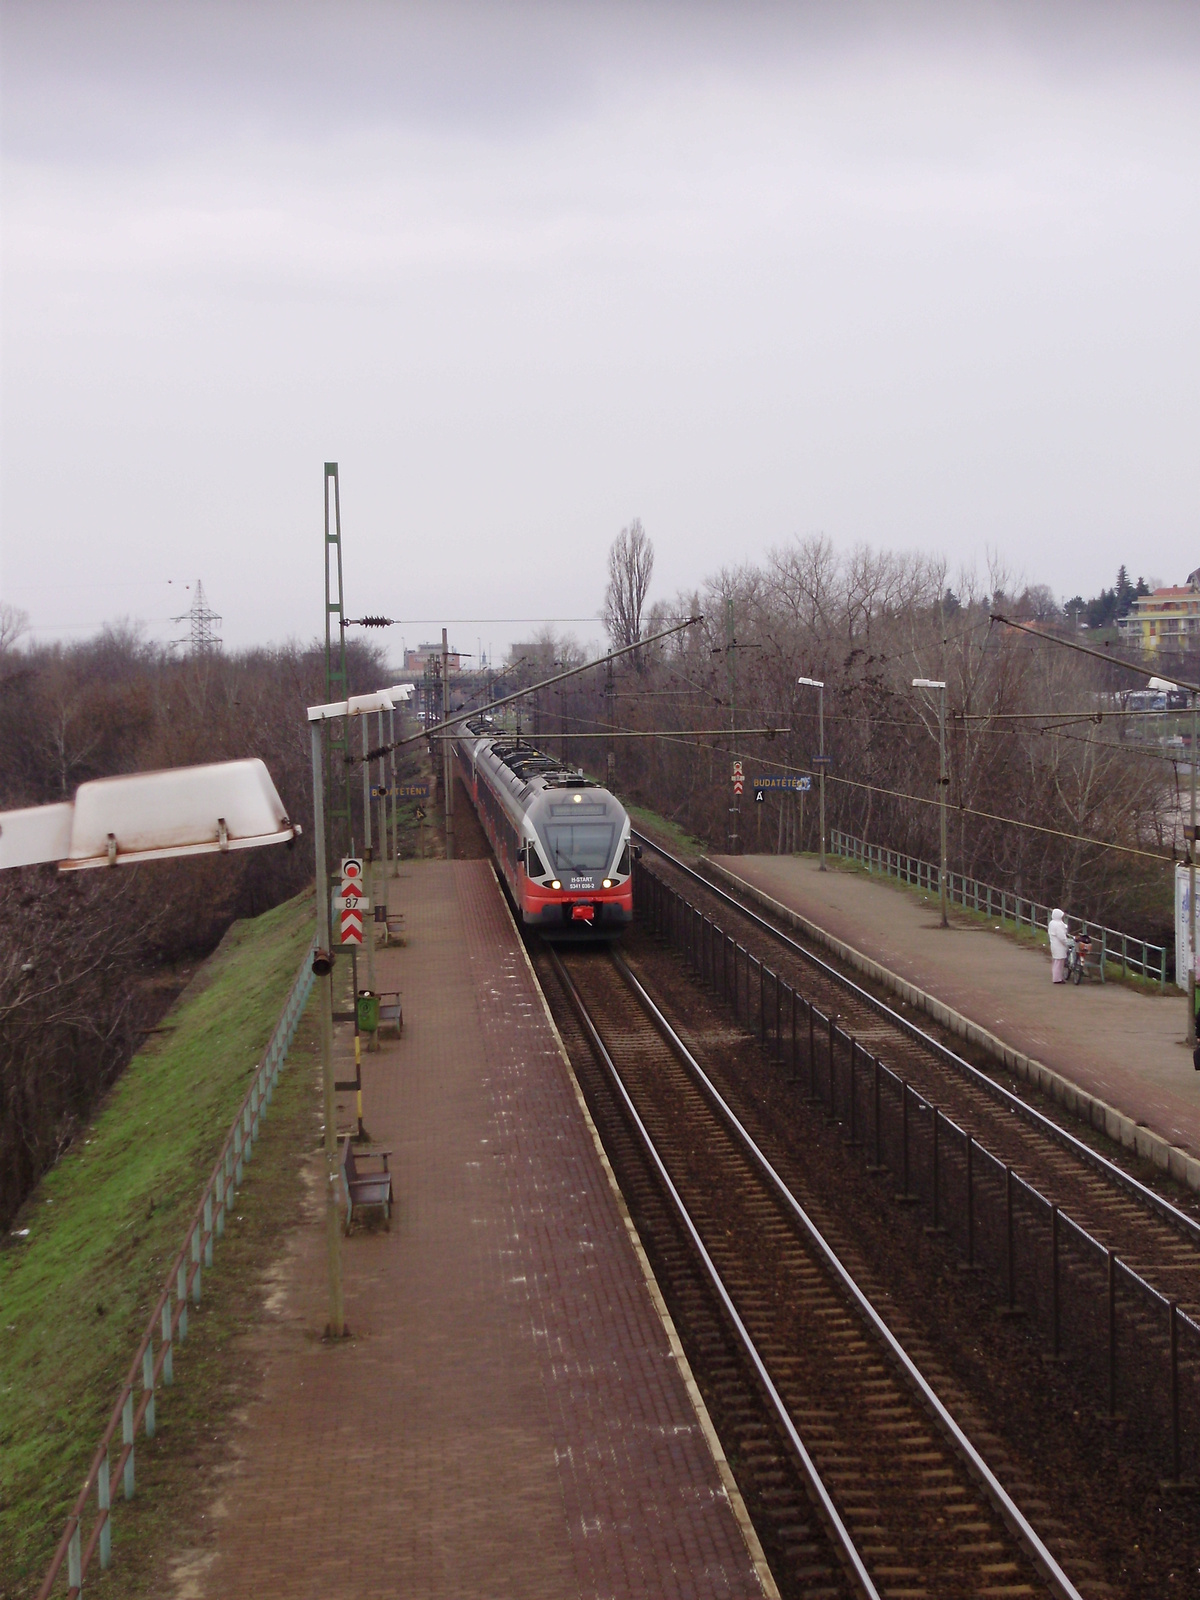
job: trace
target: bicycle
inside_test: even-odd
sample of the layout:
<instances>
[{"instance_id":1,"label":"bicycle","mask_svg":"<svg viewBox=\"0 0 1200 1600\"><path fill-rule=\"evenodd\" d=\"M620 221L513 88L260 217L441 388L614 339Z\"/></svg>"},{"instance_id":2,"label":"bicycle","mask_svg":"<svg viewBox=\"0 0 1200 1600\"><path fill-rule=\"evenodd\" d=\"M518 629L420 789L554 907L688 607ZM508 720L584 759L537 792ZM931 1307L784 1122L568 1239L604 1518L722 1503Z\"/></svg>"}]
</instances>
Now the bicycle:
<instances>
[{"instance_id":1,"label":"bicycle","mask_svg":"<svg viewBox=\"0 0 1200 1600\"><path fill-rule=\"evenodd\" d=\"M1077 936L1068 934L1068 951L1066 959L1066 980L1078 986L1083 980L1085 963L1091 949L1091 940L1085 933Z\"/></svg>"}]
</instances>

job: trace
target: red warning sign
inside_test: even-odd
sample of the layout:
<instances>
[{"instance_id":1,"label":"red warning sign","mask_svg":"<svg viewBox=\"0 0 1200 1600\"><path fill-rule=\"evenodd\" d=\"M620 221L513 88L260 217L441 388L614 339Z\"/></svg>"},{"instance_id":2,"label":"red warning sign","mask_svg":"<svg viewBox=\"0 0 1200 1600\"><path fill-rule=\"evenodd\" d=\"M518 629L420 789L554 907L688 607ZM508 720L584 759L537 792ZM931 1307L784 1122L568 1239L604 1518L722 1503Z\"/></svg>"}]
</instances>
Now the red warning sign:
<instances>
[{"instance_id":1,"label":"red warning sign","mask_svg":"<svg viewBox=\"0 0 1200 1600\"><path fill-rule=\"evenodd\" d=\"M342 944L356 944L361 946L364 942L364 914L369 908L369 901L366 895L362 860L358 858L344 858L341 863L341 891L337 902L340 913L340 939Z\"/></svg>"}]
</instances>

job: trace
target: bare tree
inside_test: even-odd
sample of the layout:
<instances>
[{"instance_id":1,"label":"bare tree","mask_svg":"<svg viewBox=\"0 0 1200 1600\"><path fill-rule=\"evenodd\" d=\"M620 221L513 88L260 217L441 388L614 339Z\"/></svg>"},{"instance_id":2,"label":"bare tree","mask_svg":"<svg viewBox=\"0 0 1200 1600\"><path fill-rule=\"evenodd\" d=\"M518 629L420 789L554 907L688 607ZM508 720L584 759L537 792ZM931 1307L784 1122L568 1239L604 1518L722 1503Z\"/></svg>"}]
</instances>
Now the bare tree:
<instances>
[{"instance_id":1,"label":"bare tree","mask_svg":"<svg viewBox=\"0 0 1200 1600\"><path fill-rule=\"evenodd\" d=\"M20 639L28 630L29 617L26 612L5 602L0 602L0 656L14 649Z\"/></svg>"},{"instance_id":2,"label":"bare tree","mask_svg":"<svg viewBox=\"0 0 1200 1600\"><path fill-rule=\"evenodd\" d=\"M605 594L602 617L614 648L636 644L642 638L642 614L654 564L654 548L639 519L635 518L617 537L610 548L608 559L609 579Z\"/></svg>"}]
</instances>

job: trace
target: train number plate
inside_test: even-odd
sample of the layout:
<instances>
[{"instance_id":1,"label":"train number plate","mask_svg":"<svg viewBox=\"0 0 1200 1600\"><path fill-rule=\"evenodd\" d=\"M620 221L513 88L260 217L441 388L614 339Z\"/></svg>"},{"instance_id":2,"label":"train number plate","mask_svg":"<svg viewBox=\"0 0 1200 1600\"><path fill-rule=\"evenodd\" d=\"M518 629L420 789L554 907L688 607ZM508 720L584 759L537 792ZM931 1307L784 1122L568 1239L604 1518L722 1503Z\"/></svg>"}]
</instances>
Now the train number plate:
<instances>
[{"instance_id":1,"label":"train number plate","mask_svg":"<svg viewBox=\"0 0 1200 1600\"><path fill-rule=\"evenodd\" d=\"M598 886L598 880L596 874L573 874L567 880L567 888L572 891L594 891Z\"/></svg>"}]
</instances>

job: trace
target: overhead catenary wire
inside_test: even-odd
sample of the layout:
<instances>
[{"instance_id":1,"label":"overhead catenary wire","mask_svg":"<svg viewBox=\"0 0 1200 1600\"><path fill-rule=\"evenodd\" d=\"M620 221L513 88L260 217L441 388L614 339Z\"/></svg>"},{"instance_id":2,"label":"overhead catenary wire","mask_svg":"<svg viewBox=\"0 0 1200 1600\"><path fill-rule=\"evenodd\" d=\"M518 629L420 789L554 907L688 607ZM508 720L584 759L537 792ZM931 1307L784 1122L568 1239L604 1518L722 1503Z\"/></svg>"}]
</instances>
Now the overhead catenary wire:
<instances>
[{"instance_id":1,"label":"overhead catenary wire","mask_svg":"<svg viewBox=\"0 0 1200 1600\"><path fill-rule=\"evenodd\" d=\"M1050 634L998 613L992 613L989 621L1024 632L1040 642L1054 644L1124 668L1145 677L1160 677L1160 667L1131 662L1107 652ZM1178 688L1200 694L1200 684L1173 677L1169 680Z\"/></svg>"},{"instance_id":2,"label":"overhead catenary wire","mask_svg":"<svg viewBox=\"0 0 1200 1600\"><path fill-rule=\"evenodd\" d=\"M632 734L618 733L616 725L575 713L559 712L560 720L574 724L573 733L538 734L538 738L639 737L671 737L704 733L729 735L731 730L648 730ZM1059 737L1086 744L1092 748L1174 764L1178 758L1142 746L1118 744L1066 733L1062 730L1082 721L1095 721L1091 713L1074 716L1060 725L1031 730L1036 736ZM872 726L926 732L926 725L921 722L905 722L894 719L870 718ZM795 731L789 727L767 727L758 729L738 729L737 734L756 734L770 738ZM853 716L839 717L826 715L826 724L854 724L862 720ZM1011 731L1000 727L975 729L975 736L987 735L1004 736Z\"/></svg>"},{"instance_id":3,"label":"overhead catenary wire","mask_svg":"<svg viewBox=\"0 0 1200 1600\"><path fill-rule=\"evenodd\" d=\"M1166 864L1173 863L1175 858L1164 854L1001 815L959 804L951 807L959 816L969 816L1078 844ZM496 709L590 669L649 645L702 621L703 616L694 616L651 637L575 667L495 701L490 709ZM826 781L914 804L939 807L942 801L826 773ZM702 745L691 735L659 733L652 735L665 742L715 753L736 754L723 746ZM363 759L370 759L415 742L437 736L433 729L424 730L366 753ZM754 757L763 765L796 776L817 776L811 769L762 757ZM479 707L455 714L439 727L443 734L450 728L478 714ZM619 731L597 727L590 736L600 738ZM587 739L589 731L580 729L572 737ZM359 758L347 757L349 764ZM1008 620L997 616L1002 623Z\"/></svg>"},{"instance_id":4,"label":"overhead catenary wire","mask_svg":"<svg viewBox=\"0 0 1200 1600\"><path fill-rule=\"evenodd\" d=\"M773 738L777 735L792 732L789 728L761 728L729 729L725 728L708 730L698 729L670 730L622 730L604 729L591 731L577 728L569 732L550 732L540 731L531 737L537 741L550 740L627 739L698 737L724 737L734 735L752 735Z\"/></svg>"},{"instance_id":5,"label":"overhead catenary wire","mask_svg":"<svg viewBox=\"0 0 1200 1600\"><path fill-rule=\"evenodd\" d=\"M544 689L671 636L703 621L702 614L680 621L648 638L619 648L604 655L569 668L549 678L514 691L490 703L488 710L497 709ZM348 766L371 760L412 744L439 735L427 727L418 732L364 751L361 756L348 753L345 759ZM443 735L449 729L479 714L480 706L454 712L436 727ZM343 714L327 708L327 720L336 721Z\"/></svg>"},{"instance_id":6,"label":"overhead catenary wire","mask_svg":"<svg viewBox=\"0 0 1200 1600\"><path fill-rule=\"evenodd\" d=\"M1102 849L1151 860L1163 865L1173 864L1174 857L1163 854L1008 817L961 805L951 805L950 809L963 816L970 816ZM939 800L907 793L826 773L826 781L892 798L932 807L939 807ZM816 777L810 769L762 757L745 758L791 775ZM691 740L659 734L667 742L734 755L732 751L721 747L701 746ZM576 733L574 738L587 738L586 733Z\"/></svg>"}]
</instances>

